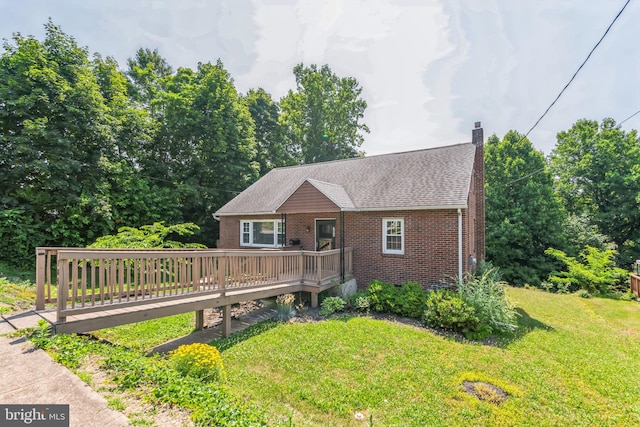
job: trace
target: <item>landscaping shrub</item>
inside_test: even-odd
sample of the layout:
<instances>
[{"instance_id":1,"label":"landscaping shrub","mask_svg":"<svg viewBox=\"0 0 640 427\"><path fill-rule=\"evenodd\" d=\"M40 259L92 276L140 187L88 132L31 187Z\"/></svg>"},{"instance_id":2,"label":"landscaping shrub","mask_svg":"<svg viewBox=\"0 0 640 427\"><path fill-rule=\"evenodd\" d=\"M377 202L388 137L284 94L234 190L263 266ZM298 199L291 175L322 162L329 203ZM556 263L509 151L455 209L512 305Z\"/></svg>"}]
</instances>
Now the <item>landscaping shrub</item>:
<instances>
[{"instance_id":1,"label":"landscaping shrub","mask_svg":"<svg viewBox=\"0 0 640 427\"><path fill-rule=\"evenodd\" d=\"M292 294L284 294L280 295L276 298L277 318L280 320L286 321L292 316L293 312L293 305L296 297Z\"/></svg>"},{"instance_id":2,"label":"landscaping shrub","mask_svg":"<svg viewBox=\"0 0 640 427\"><path fill-rule=\"evenodd\" d=\"M349 296L347 303L348 307L355 310L368 312L371 306L371 302L369 297L366 291L361 290Z\"/></svg>"},{"instance_id":3,"label":"landscaping shrub","mask_svg":"<svg viewBox=\"0 0 640 427\"><path fill-rule=\"evenodd\" d=\"M458 285L458 291L464 301L468 304L473 307L480 323L489 326L492 330L505 331L515 328L516 318L517 315L512 305L506 297L505 292L505 283L497 280L498 273L494 268L486 271L481 275L472 276Z\"/></svg>"},{"instance_id":4,"label":"landscaping shrub","mask_svg":"<svg viewBox=\"0 0 640 427\"><path fill-rule=\"evenodd\" d=\"M427 295L421 285L416 282L409 281L401 286L396 295L396 300L394 309L394 313L403 316L420 319L423 314L427 297Z\"/></svg>"},{"instance_id":5,"label":"landscaping shrub","mask_svg":"<svg viewBox=\"0 0 640 427\"><path fill-rule=\"evenodd\" d=\"M427 326L451 330L461 332L466 335L477 332L480 328L480 320L476 315L474 307L464 301L459 293L445 289L430 292L427 297L423 320Z\"/></svg>"},{"instance_id":6,"label":"landscaping shrub","mask_svg":"<svg viewBox=\"0 0 640 427\"><path fill-rule=\"evenodd\" d=\"M592 296L588 291L584 289L581 289L576 292L577 297L578 296L584 298L591 298Z\"/></svg>"},{"instance_id":7,"label":"landscaping shrub","mask_svg":"<svg viewBox=\"0 0 640 427\"><path fill-rule=\"evenodd\" d=\"M210 345L198 343L187 345L181 345L175 350L171 352L171 366L182 375L186 377L191 377L206 381L221 380L224 376L224 369L222 360L219 350Z\"/></svg>"},{"instance_id":8,"label":"landscaping shrub","mask_svg":"<svg viewBox=\"0 0 640 427\"><path fill-rule=\"evenodd\" d=\"M375 280L368 286L367 293L373 310L379 312L395 312L397 296L398 296L398 289L395 285Z\"/></svg>"},{"instance_id":9,"label":"landscaping shrub","mask_svg":"<svg viewBox=\"0 0 640 427\"><path fill-rule=\"evenodd\" d=\"M340 297L327 297L322 301L321 305L320 314L324 316L330 315L338 311L342 311L347 303Z\"/></svg>"},{"instance_id":10,"label":"landscaping shrub","mask_svg":"<svg viewBox=\"0 0 640 427\"><path fill-rule=\"evenodd\" d=\"M628 286L628 272L615 266L614 258L616 254L616 250L600 250L588 245L580 255L582 262L573 257L568 256L562 251L551 248L547 249L545 253L558 259L566 265L567 271L559 272L553 272L549 277L549 281L554 284L559 292L573 292L579 289L584 289L592 295L599 295L604 296L613 292L624 292Z\"/></svg>"}]
</instances>

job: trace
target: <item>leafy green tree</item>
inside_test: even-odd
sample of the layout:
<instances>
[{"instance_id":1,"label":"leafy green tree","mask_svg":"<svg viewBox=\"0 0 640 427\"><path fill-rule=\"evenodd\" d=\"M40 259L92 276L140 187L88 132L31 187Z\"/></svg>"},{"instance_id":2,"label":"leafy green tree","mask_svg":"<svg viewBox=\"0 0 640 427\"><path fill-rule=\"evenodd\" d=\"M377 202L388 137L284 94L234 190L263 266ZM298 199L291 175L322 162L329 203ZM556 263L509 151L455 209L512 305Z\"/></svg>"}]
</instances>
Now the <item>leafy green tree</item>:
<instances>
[{"instance_id":1,"label":"leafy green tree","mask_svg":"<svg viewBox=\"0 0 640 427\"><path fill-rule=\"evenodd\" d=\"M108 202L107 213L113 227L125 225L135 227L159 221L179 222L181 218L179 208L167 183L151 179L138 165L145 152L151 144L157 128L159 124L151 118L149 112L131 99L128 94L128 81L125 75L119 71L117 63L111 58L102 59L99 55L95 55L94 70L108 113L110 136L108 148L101 157L99 165L103 173L103 178L96 191Z\"/></svg>"},{"instance_id":2,"label":"leafy green tree","mask_svg":"<svg viewBox=\"0 0 640 427\"><path fill-rule=\"evenodd\" d=\"M284 143L282 134L278 120L280 112L279 106L264 89L260 88L256 90L252 89L245 95L244 99L254 122L254 126L256 145L256 155L255 160L260 166L260 170L259 175L262 176L272 169L278 167L296 164L295 154L290 151L288 146Z\"/></svg>"},{"instance_id":3,"label":"leafy green tree","mask_svg":"<svg viewBox=\"0 0 640 427\"><path fill-rule=\"evenodd\" d=\"M619 265L628 265L637 257L640 250L640 174L640 145L636 131L626 132L617 126L613 119L604 119L600 125L597 121L581 120L575 123L571 129L558 133L556 146L551 155L551 169L556 178L555 187L567 211L572 214L586 215L599 230L616 244L620 253Z\"/></svg>"},{"instance_id":4,"label":"leafy green tree","mask_svg":"<svg viewBox=\"0 0 640 427\"><path fill-rule=\"evenodd\" d=\"M566 251L569 256L578 256L585 247L589 246L594 247L600 250L610 249L611 243L607 235L602 234L598 228L585 213L581 214L569 214L564 225L564 234L567 240Z\"/></svg>"},{"instance_id":5,"label":"leafy green tree","mask_svg":"<svg viewBox=\"0 0 640 427\"><path fill-rule=\"evenodd\" d=\"M312 163L354 157L364 155L359 149L364 139L363 133L368 133L369 129L362 121L367 104L361 97L362 88L354 77L340 78L332 72L327 64L319 68L315 65L306 68L302 63L295 66L293 72L296 79L296 91L290 91L280 102L281 113L279 120L288 149L295 153L299 163Z\"/></svg>"},{"instance_id":6,"label":"leafy green tree","mask_svg":"<svg viewBox=\"0 0 640 427\"><path fill-rule=\"evenodd\" d=\"M507 133L501 141L496 135L489 137L485 146L486 216L486 236L487 258L502 271L504 280L514 285L531 284L538 284L553 270L555 263L543 252L550 247L564 247L562 228L565 218L564 212L553 191L551 174L546 170L546 164L543 154L535 149L527 138L512 130Z\"/></svg>"},{"instance_id":7,"label":"leafy green tree","mask_svg":"<svg viewBox=\"0 0 640 427\"><path fill-rule=\"evenodd\" d=\"M219 60L215 65L208 63L199 65L197 71L185 68L179 69L176 74L167 79L167 88L160 98L165 117L155 137L154 150L146 150L155 165L148 166L150 161L143 161L151 174L160 171L164 174L156 178L172 182L174 194L181 209L183 221L193 222L202 227L204 243L213 247L218 234L218 223L212 218L215 211L258 178L259 165L255 162L255 143L252 119L246 105L236 90L229 74ZM158 170L157 164L164 165Z\"/></svg>"},{"instance_id":8,"label":"leafy green tree","mask_svg":"<svg viewBox=\"0 0 640 427\"><path fill-rule=\"evenodd\" d=\"M5 42L4 51L0 59L0 211L20 209L32 218L24 223L39 225L38 240L29 244L33 246L44 244L75 246L83 243L85 239L109 232L109 225L103 215L104 201L94 191L102 178L98 162L108 146L109 126L105 105L86 50L78 46L73 38L64 33L50 21L45 25L46 35L43 42L16 34L13 38L13 43ZM11 246L13 241L9 238L2 243Z\"/></svg>"},{"instance_id":9,"label":"leafy green tree","mask_svg":"<svg viewBox=\"0 0 640 427\"><path fill-rule=\"evenodd\" d=\"M146 107L153 117L161 117L161 112L154 103L159 97L159 93L165 89L165 83L167 78L173 75L173 69L163 57L159 53L157 49L151 50L147 48L139 48L134 57L127 60L128 69L127 74L131 80L130 91L132 97Z\"/></svg>"}]
</instances>

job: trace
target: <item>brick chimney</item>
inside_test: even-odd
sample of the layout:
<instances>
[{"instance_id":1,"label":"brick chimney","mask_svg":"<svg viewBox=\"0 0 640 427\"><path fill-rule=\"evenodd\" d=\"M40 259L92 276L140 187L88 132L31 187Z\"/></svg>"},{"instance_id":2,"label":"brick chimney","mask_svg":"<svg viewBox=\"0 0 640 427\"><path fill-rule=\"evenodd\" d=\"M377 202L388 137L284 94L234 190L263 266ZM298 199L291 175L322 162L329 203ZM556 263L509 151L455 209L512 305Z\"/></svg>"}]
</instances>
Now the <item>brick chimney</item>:
<instances>
[{"instance_id":1,"label":"brick chimney","mask_svg":"<svg viewBox=\"0 0 640 427\"><path fill-rule=\"evenodd\" d=\"M474 178L475 186L474 190L476 198L476 206L475 247L476 257L479 262L485 259L485 191L484 168L484 158L483 129L480 122L476 122L472 133L472 142L476 147L474 166Z\"/></svg>"}]
</instances>

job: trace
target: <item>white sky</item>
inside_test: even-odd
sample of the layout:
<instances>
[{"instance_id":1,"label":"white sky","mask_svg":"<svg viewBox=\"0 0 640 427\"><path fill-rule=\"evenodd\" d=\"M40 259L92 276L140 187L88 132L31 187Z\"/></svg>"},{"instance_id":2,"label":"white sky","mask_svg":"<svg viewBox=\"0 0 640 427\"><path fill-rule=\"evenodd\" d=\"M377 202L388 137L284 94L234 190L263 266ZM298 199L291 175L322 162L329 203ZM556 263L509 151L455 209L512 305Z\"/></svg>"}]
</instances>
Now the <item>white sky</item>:
<instances>
[{"instance_id":1,"label":"white sky","mask_svg":"<svg viewBox=\"0 0 640 427\"><path fill-rule=\"evenodd\" d=\"M524 134L555 98L623 5L625 0L590 1L564 0L320 0L227 0L0 0L0 38L10 38L15 31L42 39L48 17L90 51L114 57L122 68L139 47L157 48L173 67L196 67L198 62L214 62L220 57L241 92L262 86L277 100L295 86L292 70L296 62L328 64L337 75L355 77L363 88L363 96L369 104L364 121L371 129L362 147L368 155L410 150L470 141L474 121L482 121L486 137L494 133L501 137L512 128ZM640 17L640 0L631 3L560 101L529 137L535 146L547 154L554 148L556 132L570 128L577 119L613 117L618 123L640 109L640 63L637 22ZM640 114L622 125L627 130L640 127Z\"/></svg>"}]
</instances>

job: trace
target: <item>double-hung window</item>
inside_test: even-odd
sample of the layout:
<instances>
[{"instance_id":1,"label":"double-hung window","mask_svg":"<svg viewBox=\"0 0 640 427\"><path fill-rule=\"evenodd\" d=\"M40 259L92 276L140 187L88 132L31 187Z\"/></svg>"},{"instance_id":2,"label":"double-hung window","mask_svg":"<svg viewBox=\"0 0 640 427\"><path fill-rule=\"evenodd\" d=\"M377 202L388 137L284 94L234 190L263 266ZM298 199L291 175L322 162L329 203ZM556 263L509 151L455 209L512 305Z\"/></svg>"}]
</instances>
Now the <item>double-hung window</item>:
<instances>
[{"instance_id":1,"label":"double-hung window","mask_svg":"<svg viewBox=\"0 0 640 427\"><path fill-rule=\"evenodd\" d=\"M382 223L383 245L383 253L388 254L404 254L404 219L400 218L393 218L391 219L383 219Z\"/></svg>"},{"instance_id":2,"label":"double-hung window","mask_svg":"<svg viewBox=\"0 0 640 427\"><path fill-rule=\"evenodd\" d=\"M284 246L284 223L279 220L244 220L240 222L240 242L241 246L270 247Z\"/></svg>"}]
</instances>

